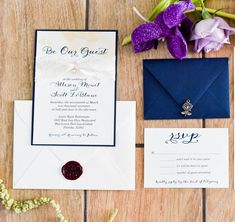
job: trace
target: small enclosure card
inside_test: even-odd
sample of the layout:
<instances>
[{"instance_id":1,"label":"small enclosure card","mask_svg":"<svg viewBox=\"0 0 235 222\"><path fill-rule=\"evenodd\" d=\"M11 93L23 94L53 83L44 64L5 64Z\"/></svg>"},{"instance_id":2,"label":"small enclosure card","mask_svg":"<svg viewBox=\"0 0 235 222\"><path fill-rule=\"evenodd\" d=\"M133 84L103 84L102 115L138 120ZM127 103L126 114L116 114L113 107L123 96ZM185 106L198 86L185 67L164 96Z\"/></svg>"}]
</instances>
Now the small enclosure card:
<instances>
[{"instance_id":1,"label":"small enclosure card","mask_svg":"<svg viewBox=\"0 0 235 222\"><path fill-rule=\"evenodd\" d=\"M116 97L116 91L117 49L117 31L106 30L94 31L64 30L37 30L35 40L35 60L34 77L32 133L32 145L47 145L106 146L115 146Z\"/></svg>"},{"instance_id":2,"label":"small enclosure card","mask_svg":"<svg viewBox=\"0 0 235 222\"><path fill-rule=\"evenodd\" d=\"M228 129L224 128L202 129L196 128L192 129L188 128L167 128L159 129L150 128L145 129L144 174L144 187L149 188L228 188L229 184L229 162L228 145Z\"/></svg>"}]
</instances>

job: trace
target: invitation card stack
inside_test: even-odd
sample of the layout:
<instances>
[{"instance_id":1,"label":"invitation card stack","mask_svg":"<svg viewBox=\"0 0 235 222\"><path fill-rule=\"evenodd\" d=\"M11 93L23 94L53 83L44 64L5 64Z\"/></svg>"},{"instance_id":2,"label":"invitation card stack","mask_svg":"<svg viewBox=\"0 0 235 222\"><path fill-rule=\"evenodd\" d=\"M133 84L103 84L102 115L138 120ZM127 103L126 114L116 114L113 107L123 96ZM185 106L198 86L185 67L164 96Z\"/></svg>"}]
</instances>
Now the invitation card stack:
<instances>
[{"instance_id":1,"label":"invitation card stack","mask_svg":"<svg viewBox=\"0 0 235 222\"><path fill-rule=\"evenodd\" d=\"M135 102L127 101L116 101L117 59L117 31L90 31L68 30L37 30L35 38L35 56L33 101L15 101L14 122L14 147L13 188L22 189L77 189L134 190L135 184Z\"/></svg>"}]
</instances>

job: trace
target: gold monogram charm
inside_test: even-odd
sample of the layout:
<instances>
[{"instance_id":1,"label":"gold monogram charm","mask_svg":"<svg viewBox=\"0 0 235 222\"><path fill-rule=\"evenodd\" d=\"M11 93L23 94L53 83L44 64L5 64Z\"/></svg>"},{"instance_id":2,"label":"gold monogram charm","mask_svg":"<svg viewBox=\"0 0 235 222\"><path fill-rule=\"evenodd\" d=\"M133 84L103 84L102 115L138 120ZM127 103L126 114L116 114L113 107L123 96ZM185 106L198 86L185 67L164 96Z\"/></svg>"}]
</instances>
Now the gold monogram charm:
<instances>
[{"instance_id":1,"label":"gold monogram charm","mask_svg":"<svg viewBox=\"0 0 235 222\"><path fill-rule=\"evenodd\" d=\"M191 116L192 115L191 111L193 107L193 106L190 101L189 99L187 100L186 101L182 106L182 109L185 110L180 113L186 117L187 116Z\"/></svg>"}]
</instances>

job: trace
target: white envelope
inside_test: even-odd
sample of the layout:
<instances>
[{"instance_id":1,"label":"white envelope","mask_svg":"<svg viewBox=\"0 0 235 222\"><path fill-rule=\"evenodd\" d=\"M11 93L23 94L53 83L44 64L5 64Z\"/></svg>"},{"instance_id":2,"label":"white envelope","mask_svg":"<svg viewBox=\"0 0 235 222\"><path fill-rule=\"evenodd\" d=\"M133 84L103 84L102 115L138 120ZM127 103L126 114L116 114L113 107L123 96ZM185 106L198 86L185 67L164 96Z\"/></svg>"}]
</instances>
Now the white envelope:
<instances>
[{"instance_id":1,"label":"white envelope","mask_svg":"<svg viewBox=\"0 0 235 222\"><path fill-rule=\"evenodd\" d=\"M117 102L116 147L72 147L60 146L56 147L38 146L31 146L31 117L32 101L15 101L14 118L14 139L13 162L13 188L18 189L75 189L98 190L135 190L135 120L136 114L134 101ZM83 173L79 179L73 181L65 179L61 172L61 167L67 162L72 160L79 162L83 168Z\"/></svg>"}]
</instances>

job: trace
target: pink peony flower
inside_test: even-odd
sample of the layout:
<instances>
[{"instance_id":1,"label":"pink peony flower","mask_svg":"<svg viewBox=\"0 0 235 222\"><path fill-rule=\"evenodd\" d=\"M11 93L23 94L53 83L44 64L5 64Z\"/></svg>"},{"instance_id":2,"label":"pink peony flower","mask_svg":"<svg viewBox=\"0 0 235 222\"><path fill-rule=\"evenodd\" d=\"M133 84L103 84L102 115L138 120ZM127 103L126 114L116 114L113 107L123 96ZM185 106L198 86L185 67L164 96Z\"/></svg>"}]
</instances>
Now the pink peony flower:
<instances>
[{"instance_id":1,"label":"pink peony flower","mask_svg":"<svg viewBox=\"0 0 235 222\"><path fill-rule=\"evenodd\" d=\"M230 27L222 18L218 17L214 17L214 18L205 19L196 24L192 32L190 41L195 40L195 51L200 52L203 50L207 53L213 50L213 51L217 51L221 48L222 48L224 44L230 44L229 40L229 36L233 34L235 34L235 28Z\"/></svg>"}]
</instances>

